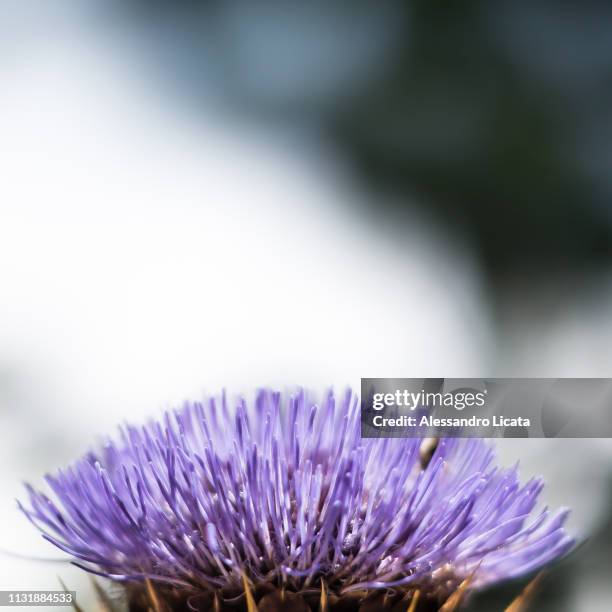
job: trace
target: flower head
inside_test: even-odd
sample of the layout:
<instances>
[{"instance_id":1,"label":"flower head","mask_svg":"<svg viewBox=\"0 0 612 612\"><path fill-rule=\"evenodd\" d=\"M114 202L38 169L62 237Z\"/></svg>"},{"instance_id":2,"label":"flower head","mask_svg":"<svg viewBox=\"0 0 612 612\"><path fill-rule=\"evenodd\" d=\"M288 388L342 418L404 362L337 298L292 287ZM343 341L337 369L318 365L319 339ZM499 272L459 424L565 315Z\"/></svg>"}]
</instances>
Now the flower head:
<instances>
[{"instance_id":1,"label":"flower head","mask_svg":"<svg viewBox=\"0 0 612 612\"><path fill-rule=\"evenodd\" d=\"M75 558L75 563L88 571L128 583L133 591L146 581L171 597L218 597L218 601L251 588L258 598L275 588L308 601L308 595L324 589L323 598L360 597L391 588L404 596L419 591L423 600L443 602L466 578L472 588L528 573L564 554L573 543L562 528L568 511L533 513L543 484L536 478L521 486L516 469L497 469L490 443L476 439L440 439L431 457L424 458L420 439L361 439L358 398L349 392L340 400L330 393L317 405L303 391L287 399L275 392L260 391L251 406L242 399L230 407L226 397L188 405L142 427L123 426L118 441L108 441L100 451L88 454L67 469L46 477L55 499L29 487L29 507L21 507L49 541Z\"/></svg>"}]
</instances>

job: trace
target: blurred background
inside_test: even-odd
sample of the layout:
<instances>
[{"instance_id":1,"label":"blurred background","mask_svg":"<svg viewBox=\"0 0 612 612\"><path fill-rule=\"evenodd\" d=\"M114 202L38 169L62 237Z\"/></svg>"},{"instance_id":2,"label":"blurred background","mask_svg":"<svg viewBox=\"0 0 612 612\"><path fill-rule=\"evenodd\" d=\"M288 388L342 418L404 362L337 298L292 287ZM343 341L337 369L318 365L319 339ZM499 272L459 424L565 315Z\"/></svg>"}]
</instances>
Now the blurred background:
<instances>
[{"instance_id":1,"label":"blurred background","mask_svg":"<svg viewBox=\"0 0 612 612\"><path fill-rule=\"evenodd\" d=\"M0 589L58 588L58 575L87 602L92 592L86 576L62 562L21 560L12 553L44 559L62 559L15 510L23 479L40 483L42 474L68 463L124 419L135 421L207 392L247 391L257 386L357 387L360 377L612 376L612 303L612 5L588 0L406 1L369 2L252 0L240 3L217 0L0 0L0 429L4 434L0 450ZM546 502L573 507L571 527L584 544L546 577L537 610L607 610L611 600L612 440L512 440L499 447L502 462L521 461L523 475L544 474L548 482ZM521 585L510 585L483 594L473 602L474 609L500 610Z\"/></svg>"}]
</instances>

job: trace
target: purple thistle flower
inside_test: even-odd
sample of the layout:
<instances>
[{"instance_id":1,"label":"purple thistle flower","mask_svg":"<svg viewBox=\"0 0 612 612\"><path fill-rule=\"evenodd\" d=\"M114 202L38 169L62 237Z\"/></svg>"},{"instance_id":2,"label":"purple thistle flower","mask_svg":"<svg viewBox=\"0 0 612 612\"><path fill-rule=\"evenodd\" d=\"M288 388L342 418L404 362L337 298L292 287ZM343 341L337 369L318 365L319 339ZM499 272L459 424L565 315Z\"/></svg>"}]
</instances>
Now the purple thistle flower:
<instances>
[{"instance_id":1,"label":"purple thistle flower","mask_svg":"<svg viewBox=\"0 0 612 612\"><path fill-rule=\"evenodd\" d=\"M424 461L420 439L360 439L359 399L349 391L340 402L330 392L321 404L312 403L303 391L283 401L280 393L260 391L251 407L243 400L230 409L225 396L165 414L162 422L122 427L119 442L108 441L99 453L90 453L65 470L45 477L56 500L28 486L29 508L20 507L50 542L75 558L74 564L94 573L137 586L147 579L159 589L190 595L241 592L244 585L272 585L289 593L307 593L324 587L331 597L389 588L406 593L418 590L432 601L442 602L468 577L470 589L528 573L562 556L574 543L562 528L568 511L533 513L543 483L536 478L520 486L516 469L496 468L491 444L479 439L440 439L431 457Z\"/></svg>"}]
</instances>

